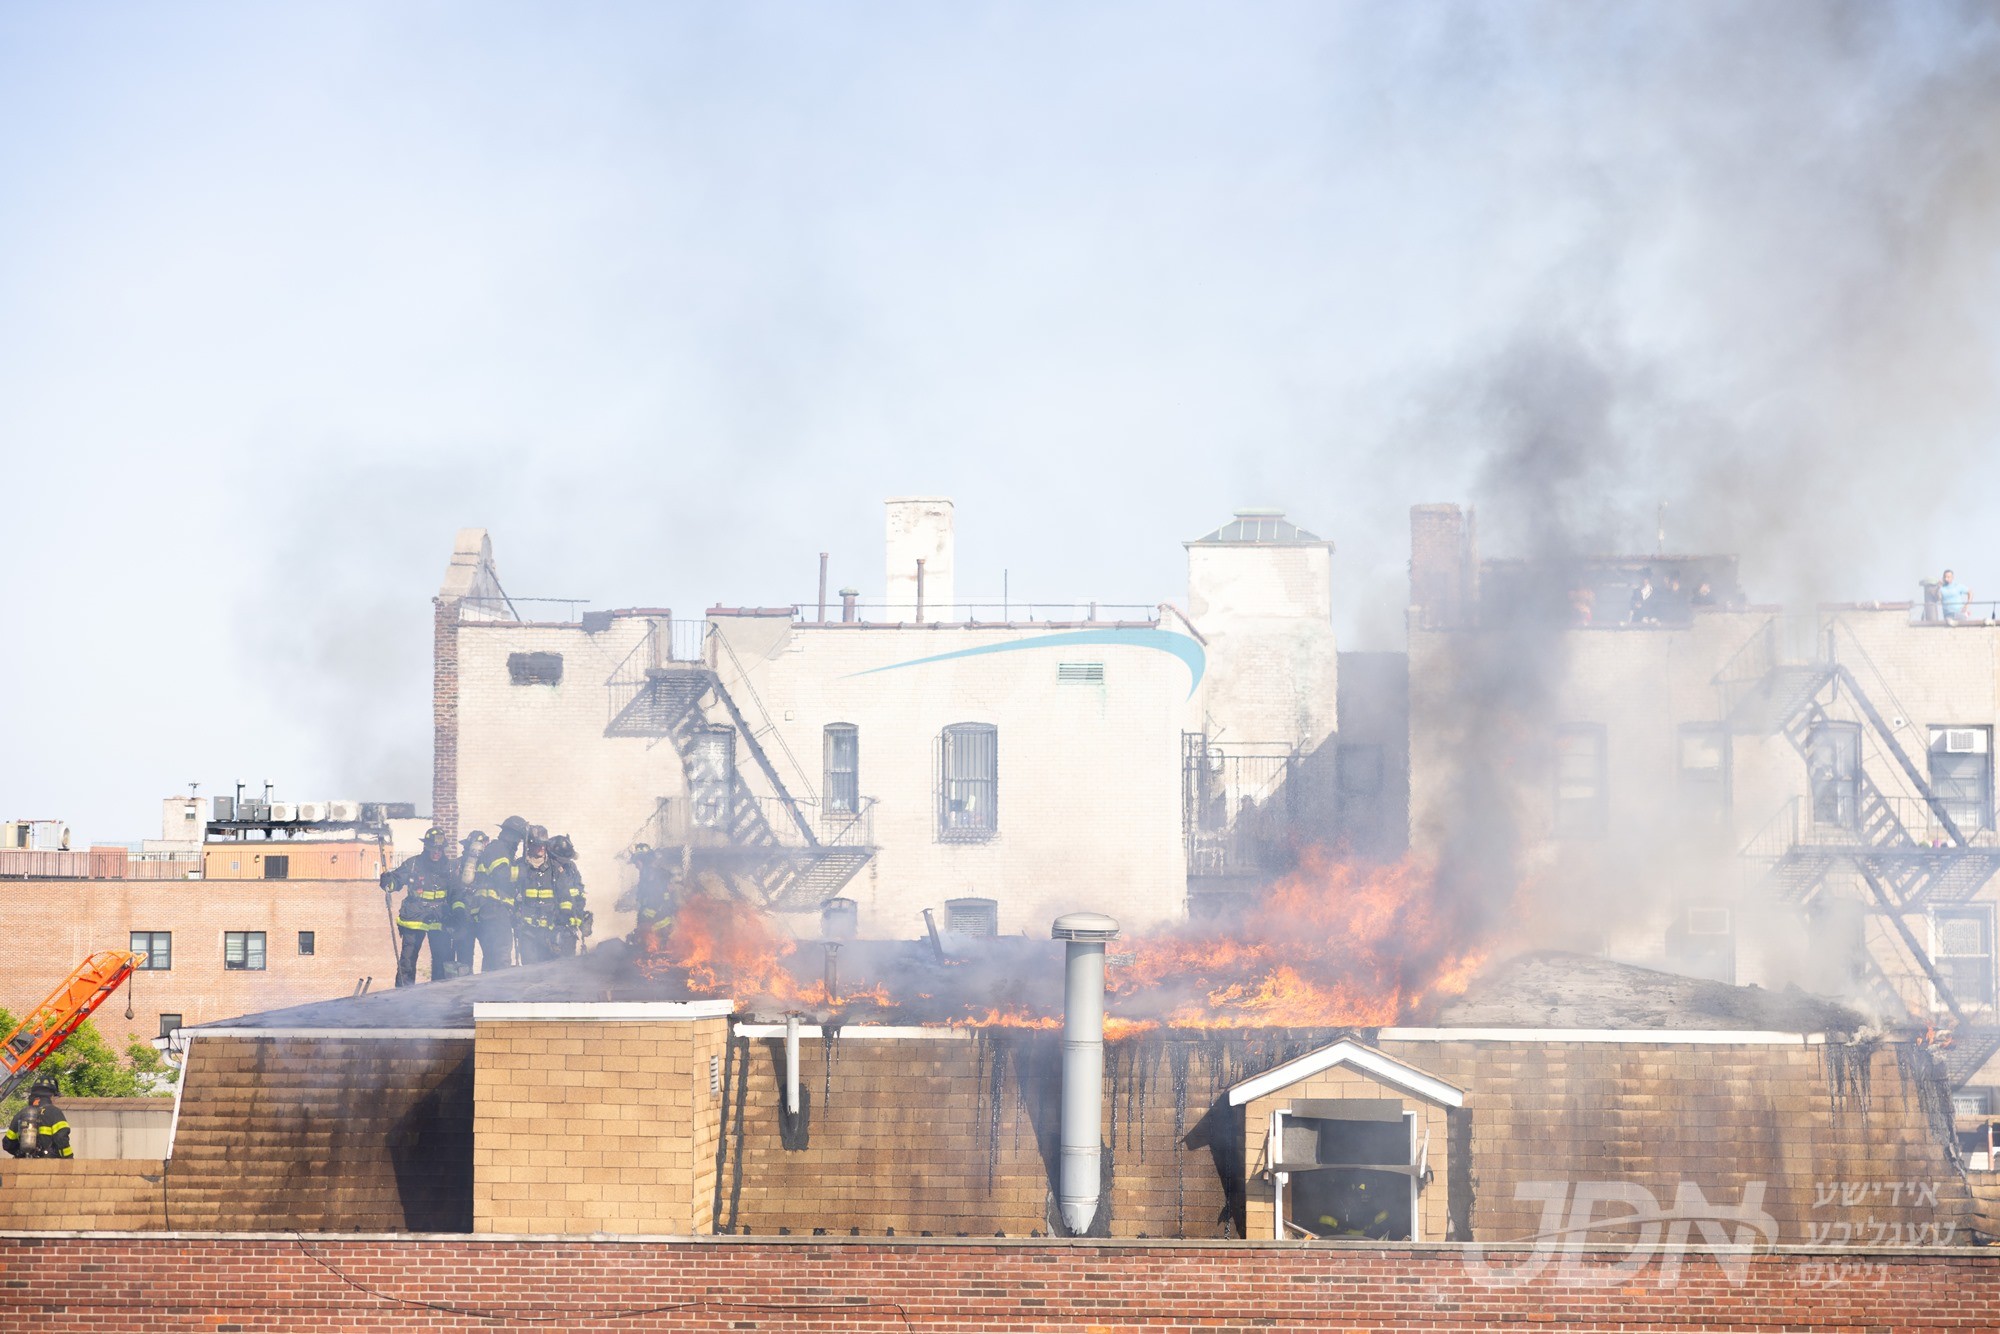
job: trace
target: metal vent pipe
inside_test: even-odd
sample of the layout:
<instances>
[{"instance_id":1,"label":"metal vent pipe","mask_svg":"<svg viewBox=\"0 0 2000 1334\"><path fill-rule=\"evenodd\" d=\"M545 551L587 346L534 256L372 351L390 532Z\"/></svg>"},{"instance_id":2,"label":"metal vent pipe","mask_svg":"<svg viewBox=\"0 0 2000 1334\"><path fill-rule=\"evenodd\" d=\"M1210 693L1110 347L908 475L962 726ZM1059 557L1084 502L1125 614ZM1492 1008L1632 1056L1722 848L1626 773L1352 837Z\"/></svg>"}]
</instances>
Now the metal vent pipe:
<instances>
[{"instance_id":1,"label":"metal vent pipe","mask_svg":"<svg viewBox=\"0 0 2000 1334\"><path fill-rule=\"evenodd\" d=\"M1087 1235L1098 1209L1101 1177L1101 1152L1105 962L1105 943L1117 937L1118 922L1103 913L1081 912L1064 915L1053 923L1052 937L1066 942L1065 997L1058 1202L1063 1223L1072 1235Z\"/></svg>"}]
</instances>

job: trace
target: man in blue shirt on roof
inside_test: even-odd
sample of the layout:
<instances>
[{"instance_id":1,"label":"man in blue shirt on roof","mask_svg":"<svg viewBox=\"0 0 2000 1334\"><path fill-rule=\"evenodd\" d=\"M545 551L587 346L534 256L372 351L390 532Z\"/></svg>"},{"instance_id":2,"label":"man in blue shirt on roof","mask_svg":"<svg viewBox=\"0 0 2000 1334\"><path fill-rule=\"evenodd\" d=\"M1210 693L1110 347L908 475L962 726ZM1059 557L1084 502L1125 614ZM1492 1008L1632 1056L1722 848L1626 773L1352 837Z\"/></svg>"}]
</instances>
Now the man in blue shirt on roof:
<instances>
[{"instance_id":1,"label":"man in blue shirt on roof","mask_svg":"<svg viewBox=\"0 0 2000 1334\"><path fill-rule=\"evenodd\" d=\"M1954 571L1945 569L1938 590L1938 597L1941 614L1945 622L1960 620L1971 597L1971 589L1954 581Z\"/></svg>"}]
</instances>

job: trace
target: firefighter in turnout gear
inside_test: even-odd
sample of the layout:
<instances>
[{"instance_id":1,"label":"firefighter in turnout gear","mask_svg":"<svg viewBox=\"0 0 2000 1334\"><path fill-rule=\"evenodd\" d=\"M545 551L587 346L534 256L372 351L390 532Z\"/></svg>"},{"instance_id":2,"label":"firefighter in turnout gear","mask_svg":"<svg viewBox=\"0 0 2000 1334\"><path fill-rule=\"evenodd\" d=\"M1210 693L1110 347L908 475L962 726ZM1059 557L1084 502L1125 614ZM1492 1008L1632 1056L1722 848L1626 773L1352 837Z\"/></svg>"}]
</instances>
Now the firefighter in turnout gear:
<instances>
[{"instance_id":1,"label":"firefighter in turnout gear","mask_svg":"<svg viewBox=\"0 0 2000 1334\"><path fill-rule=\"evenodd\" d=\"M19 1158L72 1158L73 1154L70 1138L70 1127L65 1115L53 1100L59 1090L54 1079L45 1076L37 1079L30 1089L28 1103L13 1118L5 1134L4 1147L9 1155Z\"/></svg>"},{"instance_id":2,"label":"firefighter in turnout gear","mask_svg":"<svg viewBox=\"0 0 2000 1334\"><path fill-rule=\"evenodd\" d=\"M395 984L398 988L415 984L418 959L428 941L431 949L431 980L440 980L452 976L445 931L450 900L458 878L458 861L446 856L449 840L442 830L432 828L424 837L424 853L406 860L392 872L383 874L384 892L404 891L404 898L395 915L401 945Z\"/></svg>"},{"instance_id":3,"label":"firefighter in turnout gear","mask_svg":"<svg viewBox=\"0 0 2000 1334\"><path fill-rule=\"evenodd\" d=\"M657 950L659 939L671 933L679 900L677 877L663 855L642 842L633 846L627 856L639 874L632 895L632 905L636 911L636 929L631 940L643 949Z\"/></svg>"},{"instance_id":4,"label":"firefighter in turnout gear","mask_svg":"<svg viewBox=\"0 0 2000 1334\"><path fill-rule=\"evenodd\" d=\"M488 972L512 966L514 960L517 881L528 825L522 817L512 816L502 823L498 838L484 846L470 881L470 909L479 950L479 971Z\"/></svg>"},{"instance_id":5,"label":"firefighter in turnout gear","mask_svg":"<svg viewBox=\"0 0 2000 1334\"><path fill-rule=\"evenodd\" d=\"M464 976L473 972L478 902L475 886L484 849L490 839L481 831L474 831L465 837L447 910L445 936L451 976Z\"/></svg>"},{"instance_id":6,"label":"firefighter in turnout gear","mask_svg":"<svg viewBox=\"0 0 2000 1334\"><path fill-rule=\"evenodd\" d=\"M545 840L532 839L527 843L524 863L519 868L516 884L515 926L522 962L527 965L575 953L579 936L588 934L586 927L587 914L582 888L574 874L552 857Z\"/></svg>"}]
</instances>

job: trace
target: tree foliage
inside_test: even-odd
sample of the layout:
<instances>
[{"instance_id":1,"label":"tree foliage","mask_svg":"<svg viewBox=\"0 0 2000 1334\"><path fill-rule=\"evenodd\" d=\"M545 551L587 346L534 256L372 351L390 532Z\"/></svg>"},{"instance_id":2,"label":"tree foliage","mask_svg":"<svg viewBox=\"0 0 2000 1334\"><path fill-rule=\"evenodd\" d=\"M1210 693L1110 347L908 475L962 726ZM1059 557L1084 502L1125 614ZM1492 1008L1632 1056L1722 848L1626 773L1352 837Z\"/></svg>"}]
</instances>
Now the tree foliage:
<instances>
[{"instance_id":1,"label":"tree foliage","mask_svg":"<svg viewBox=\"0 0 2000 1334\"><path fill-rule=\"evenodd\" d=\"M44 1060L27 1083L46 1075L56 1079L60 1097L129 1097L170 1093L179 1074L150 1043L134 1040L127 1045L121 1059L91 1021L86 1021L53 1053ZM0 1119L9 1118L26 1100L26 1085L0 1106ZM13 1029L18 1020L4 1008L0 1006L0 1037Z\"/></svg>"}]
</instances>

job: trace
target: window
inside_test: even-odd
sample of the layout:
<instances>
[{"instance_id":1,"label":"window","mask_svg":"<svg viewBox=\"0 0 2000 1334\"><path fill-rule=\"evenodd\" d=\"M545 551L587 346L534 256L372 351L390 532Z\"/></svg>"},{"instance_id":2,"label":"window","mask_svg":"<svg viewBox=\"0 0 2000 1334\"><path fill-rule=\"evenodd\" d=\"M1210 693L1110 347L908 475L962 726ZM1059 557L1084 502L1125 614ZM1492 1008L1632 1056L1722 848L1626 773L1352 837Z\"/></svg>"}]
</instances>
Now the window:
<instances>
[{"instance_id":1,"label":"window","mask_svg":"<svg viewBox=\"0 0 2000 1334\"><path fill-rule=\"evenodd\" d=\"M289 854L267 854L262 858L263 878L276 880L287 879L289 875Z\"/></svg>"},{"instance_id":2,"label":"window","mask_svg":"<svg viewBox=\"0 0 2000 1334\"><path fill-rule=\"evenodd\" d=\"M130 952L145 955L145 961L137 966L144 971L170 971L172 964L171 933L163 931L132 931L130 935Z\"/></svg>"},{"instance_id":3,"label":"window","mask_svg":"<svg viewBox=\"0 0 2000 1334\"><path fill-rule=\"evenodd\" d=\"M225 969L258 971L265 970L265 932L225 932Z\"/></svg>"},{"instance_id":4,"label":"window","mask_svg":"<svg viewBox=\"0 0 2000 1334\"><path fill-rule=\"evenodd\" d=\"M990 724L962 723L946 726L941 737L941 779L939 791L939 839L946 841L980 841L991 838L997 831L997 729Z\"/></svg>"},{"instance_id":5,"label":"window","mask_svg":"<svg viewBox=\"0 0 2000 1334\"><path fill-rule=\"evenodd\" d=\"M1937 910L1933 923L1933 957L1939 972L1959 1002L1966 1005L1991 1006L1994 999L1993 917L1985 906Z\"/></svg>"},{"instance_id":6,"label":"window","mask_svg":"<svg viewBox=\"0 0 2000 1334\"><path fill-rule=\"evenodd\" d=\"M1812 817L1815 824L1854 829L1859 825L1860 750L1861 730L1859 723L1827 721L1815 724L1810 735L1808 756Z\"/></svg>"},{"instance_id":7,"label":"window","mask_svg":"<svg viewBox=\"0 0 2000 1334\"><path fill-rule=\"evenodd\" d=\"M989 898L969 897L946 900L946 930L962 936L993 937L998 936L997 901Z\"/></svg>"},{"instance_id":8,"label":"window","mask_svg":"<svg viewBox=\"0 0 2000 1334\"><path fill-rule=\"evenodd\" d=\"M704 727L694 734L686 763L693 823L708 829L727 829L731 820L735 785L735 731L727 727Z\"/></svg>"},{"instance_id":9,"label":"window","mask_svg":"<svg viewBox=\"0 0 2000 1334\"><path fill-rule=\"evenodd\" d=\"M163 1013L159 1014L159 1029L158 1036L163 1039L170 1037L183 1026L183 1015L179 1013Z\"/></svg>"},{"instance_id":10,"label":"window","mask_svg":"<svg viewBox=\"0 0 2000 1334\"><path fill-rule=\"evenodd\" d=\"M1993 814L1990 727L1934 727L1930 729L1929 760L1930 787L1962 834L1993 828Z\"/></svg>"},{"instance_id":11,"label":"window","mask_svg":"<svg viewBox=\"0 0 2000 1334\"><path fill-rule=\"evenodd\" d=\"M1729 734L1721 724L1686 724L1681 727L1678 740L1678 784L1682 810L1693 821L1704 824L1726 824L1730 809L1730 753Z\"/></svg>"},{"instance_id":12,"label":"window","mask_svg":"<svg viewBox=\"0 0 2000 1334\"><path fill-rule=\"evenodd\" d=\"M1273 1117L1274 1141L1268 1147L1270 1162L1284 1167L1288 1179L1276 1186L1275 1201L1286 1227L1324 1238L1415 1240L1417 1181L1412 1171L1420 1153L1414 1116L1395 1099L1351 1099L1297 1099Z\"/></svg>"},{"instance_id":13,"label":"window","mask_svg":"<svg viewBox=\"0 0 2000 1334\"><path fill-rule=\"evenodd\" d=\"M563 675L563 659L561 654L549 652L511 653L508 658L508 669L513 685L559 685Z\"/></svg>"},{"instance_id":14,"label":"window","mask_svg":"<svg viewBox=\"0 0 2000 1334\"><path fill-rule=\"evenodd\" d=\"M1606 738L1603 726L1594 724L1571 724L1559 728L1555 737L1554 776L1554 833L1559 837L1594 837L1604 833L1607 822L1606 781Z\"/></svg>"},{"instance_id":15,"label":"window","mask_svg":"<svg viewBox=\"0 0 2000 1334\"><path fill-rule=\"evenodd\" d=\"M298 954L302 956L310 956L315 954L315 933L311 931L299 931L297 938L297 944Z\"/></svg>"},{"instance_id":16,"label":"window","mask_svg":"<svg viewBox=\"0 0 2000 1334\"><path fill-rule=\"evenodd\" d=\"M858 730L853 724L835 723L825 726L824 733L824 808L828 814L855 814L859 807L858 782Z\"/></svg>"}]
</instances>

